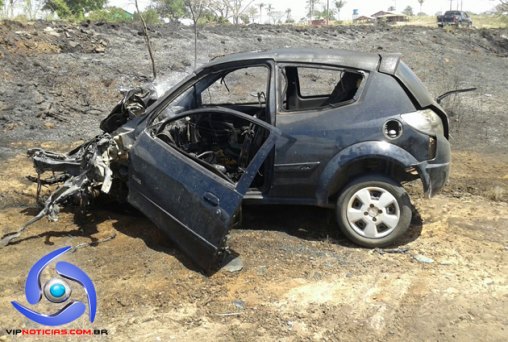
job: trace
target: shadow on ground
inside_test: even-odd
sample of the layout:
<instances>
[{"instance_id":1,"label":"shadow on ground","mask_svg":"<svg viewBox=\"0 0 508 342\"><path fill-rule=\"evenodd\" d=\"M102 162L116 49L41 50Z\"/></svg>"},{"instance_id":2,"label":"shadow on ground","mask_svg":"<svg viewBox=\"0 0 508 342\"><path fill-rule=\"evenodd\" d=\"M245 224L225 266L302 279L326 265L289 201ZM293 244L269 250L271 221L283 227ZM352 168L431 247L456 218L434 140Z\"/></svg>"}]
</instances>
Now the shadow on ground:
<instances>
[{"instance_id":1,"label":"shadow on ground","mask_svg":"<svg viewBox=\"0 0 508 342\"><path fill-rule=\"evenodd\" d=\"M25 233L26 236L15 241L11 244L19 244L28 240L43 238L46 245L53 245L52 237L86 237L90 239L89 246L96 246L100 243L100 239L93 235L99 234L99 225L109 221L115 230L131 237L142 239L146 246L154 250L166 253L173 256L189 269L197 272L201 272L186 255L182 254L176 246L166 234L160 230L138 211L128 205L122 205L111 203L103 203L89 207L85 212L77 208L64 211L74 215L73 222L78 228L64 231L49 230L36 235L29 235L29 231ZM283 232L301 239L312 241L330 241L345 248L358 248L358 246L352 243L340 232L335 220L335 213L331 210L322 208L302 206L244 206L240 229L262 231L262 230ZM422 229L422 220L417 210L413 207L413 218L410 229L395 246L403 245L415 240L420 236ZM21 211L28 217L35 216L38 212L38 208L26 208ZM225 262L238 255L235 251L231 251Z\"/></svg>"}]
</instances>

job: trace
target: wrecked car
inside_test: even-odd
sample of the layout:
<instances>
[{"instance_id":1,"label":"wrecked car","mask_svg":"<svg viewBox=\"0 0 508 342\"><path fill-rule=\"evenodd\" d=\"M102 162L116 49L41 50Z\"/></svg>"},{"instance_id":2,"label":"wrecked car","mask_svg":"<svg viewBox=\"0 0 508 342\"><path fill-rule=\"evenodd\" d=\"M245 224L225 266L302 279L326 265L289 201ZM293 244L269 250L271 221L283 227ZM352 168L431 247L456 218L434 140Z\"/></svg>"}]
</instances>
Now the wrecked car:
<instances>
[{"instance_id":1,"label":"wrecked car","mask_svg":"<svg viewBox=\"0 0 508 342\"><path fill-rule=\"evenodd\" d=\"M229 230L238 221L242 204L275 204L319 206L335 210L338 228L352 241L364 247L382 247L395 243L409 228L412 216L411 201L401 183L420 179L427 197L434 196L445 184L449 175L450 151L447 114L398 54L366 53L339 50L301 49L280 49L268 51L241 53L218 58L199 69L157 99L146 89L133 89L99 125L104 133L66 154L58 154L39 149L30 150L38 176L35 180L40 185L62 183L50 196L36 219L46 215L54 220L59 206L76 202L85 204L101 193L129 203L143 213L161 229L203 270L210 271L218 268L228 253L226 239ZM49 179L40 177L46 170L54 173Z\"/></svg>"}]
</instances>

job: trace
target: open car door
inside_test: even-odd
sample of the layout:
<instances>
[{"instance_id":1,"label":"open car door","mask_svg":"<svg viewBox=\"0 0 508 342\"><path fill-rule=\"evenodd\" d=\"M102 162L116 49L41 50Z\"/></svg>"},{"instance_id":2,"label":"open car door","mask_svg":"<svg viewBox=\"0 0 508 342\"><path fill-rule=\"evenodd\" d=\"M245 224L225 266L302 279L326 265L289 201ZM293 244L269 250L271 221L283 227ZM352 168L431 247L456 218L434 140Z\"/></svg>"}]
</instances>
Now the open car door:
<instances>
[{"instance_id":1,"label":"open car door","mask_svg":"<svg viewBox=\"0 0 508 342\"><path fill-rule=\"evenodd\" d=\"M240 208L242 199L255 177L261 175L257 172L273 148L279 132L276 128L251 116L229 109L216 107L192 110L145 129L138 137L129 154L129 192L128 201L142 212L170 237L194 262L207 272L214 271L221 263L224 254L226 236L231 227Z\"/></svg>"}]
</instances>

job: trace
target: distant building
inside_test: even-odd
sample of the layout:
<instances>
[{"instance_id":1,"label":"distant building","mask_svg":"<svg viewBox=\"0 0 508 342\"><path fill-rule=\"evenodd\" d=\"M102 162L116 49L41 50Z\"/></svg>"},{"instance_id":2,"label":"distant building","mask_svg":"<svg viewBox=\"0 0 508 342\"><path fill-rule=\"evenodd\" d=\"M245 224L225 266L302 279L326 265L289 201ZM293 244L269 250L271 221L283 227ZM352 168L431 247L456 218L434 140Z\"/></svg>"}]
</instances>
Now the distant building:
<instances>
[{"instance_id":1,"label":"distant building","mask_svg":"<svg viewBox=\"0 0 508 342\"><path fill-rule=\"evenodd\" d=\"M376 21L381 22L393 23L400 22L408 21L408 17L405 15L401 13L392 12L386 11L380 11L375 13L370 17L373 17Z\"/></svg>"},{"instance_id":2,"label":"distant building","mask_svg":"<svg viewBox=\"0 0 508 342\"><path fill-rule=\"evenodd\" d=\"M324 19L318 19L316 20L311 20L310 22L311 26L316 27L318 27L326 25L326 20Z\"/></svg>"},{"instance_id":3,"label":"distant building","mask_svg":"<svg viewBox=\"0 0 508 342\"><path fill-rule=\"evenodd\" d=\"M354 19L353 22L357 24L370 24L375 22L376 20L375 18L367 16L359 16Z\"/></svg>"}]
</instances>

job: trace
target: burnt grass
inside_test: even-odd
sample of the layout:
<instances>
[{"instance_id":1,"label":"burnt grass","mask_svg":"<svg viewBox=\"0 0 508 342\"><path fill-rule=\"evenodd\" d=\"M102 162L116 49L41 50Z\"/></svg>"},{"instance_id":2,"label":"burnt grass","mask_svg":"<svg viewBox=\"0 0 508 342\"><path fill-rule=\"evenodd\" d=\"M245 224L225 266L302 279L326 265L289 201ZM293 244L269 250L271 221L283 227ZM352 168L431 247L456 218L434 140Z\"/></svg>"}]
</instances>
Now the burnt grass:
<instances>
[{"instance_id":1,"label":"burnt grass","mask_svg":"<svg viewBox=\"0 0 508 342\"><path fill-rule=\"evenodd\" d=\"M0 27L0 160L24 153L27 147L39 146L43 142L50 142L55 148L64 150L71 143L87 140L99 133L99 123L122 97L120 91L139 86L154 85L161 94L193 70L193 31L189 27L170 25L149 27L158 74L157 80L152 82L151 65L140 26L91 23L72 24L39 21L30 23L2 21ZM372 52L402 53L404 61L413 69L435 97L452 89L476 87L477 91L447 97L442 104L449 113L452 150L457 151L470 151L494 156L497 161L506 161L508 82L507 73L508 29L485 29L447 30L425 27L385 27L365 26L312 28L308 27L273 26L215 26L202 28L199 34L198 49L198 66L215 57L235 52L283 47L305 47L336 48ZM492 184L488 178L478 176L476 180L453 182L446 190L457 196L464 192L506 199L506 191L502 190L501 195L491 194L496 185L505 188L504 182ZM460 160L454 167L469 169L471 162Z\"/></svg>"},{"instance_id":2,"label":"burnt grass","mask_svg":"<svg viewBox=\"0 0 508 342\"><path fill-rule=\"evenodd\" d=\"M9 143L22 140L71 142L80 139L87 139L98 133L98 123L120 98L120 90L148 84L152 79L150 63L140 27L99 23L86 23L73 25L56 22L37 22L26 24L4 21L0 25L0 122L2 154L13 152ZM198 66L215 57L235 52L283 47L307 47L336 48L375 52L401 52L406 62L422 80L434 96L456 88L478 87L477 92L451 96L442 103L450 113L453 149L470 149L495 152L502 150L507 137L506 104L508 79L506 73L508 50L508 30L460 30L446 31L436 28L410 27L372 27L366 26L311 28L264 26L235 26L204 27L200 32L198 46ZM148 28L152 39L158 73L156 83L157 89L166 90L193 69L193 31L188 27L165 25Z\"/></svg>"}]
</instances>

